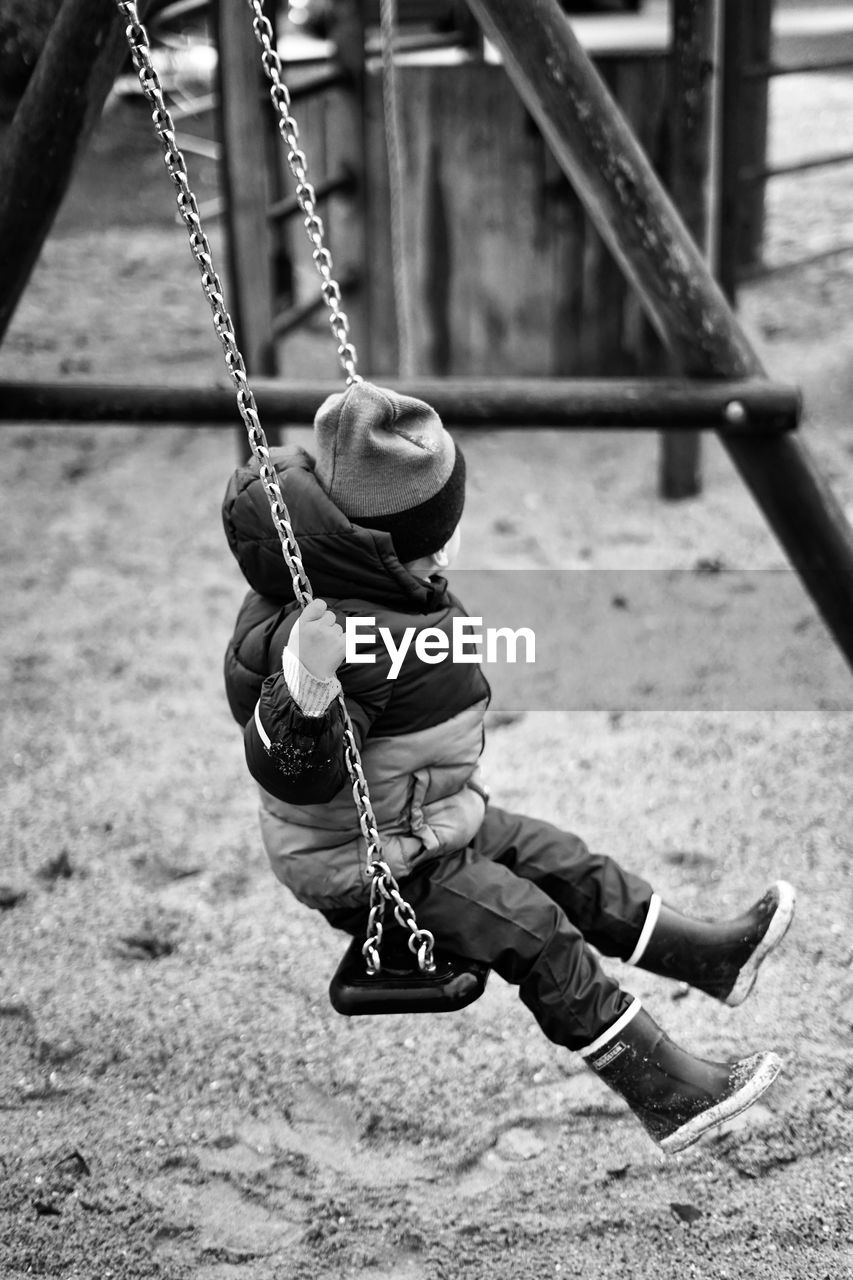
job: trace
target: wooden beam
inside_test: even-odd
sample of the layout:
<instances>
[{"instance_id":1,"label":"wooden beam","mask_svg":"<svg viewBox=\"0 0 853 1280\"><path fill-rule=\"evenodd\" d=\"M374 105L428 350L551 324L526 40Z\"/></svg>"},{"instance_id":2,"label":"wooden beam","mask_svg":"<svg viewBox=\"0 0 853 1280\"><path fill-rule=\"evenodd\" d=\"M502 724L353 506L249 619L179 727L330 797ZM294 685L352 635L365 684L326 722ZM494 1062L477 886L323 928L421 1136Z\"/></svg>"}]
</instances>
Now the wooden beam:
<instances>
[{"instance_id":1,"label":"wooden beam","mask_svg":"<svg viewBox=\"0 0 853 1280\"><path fill-rule=\"evenodd\" d=\"M798 389L757 379L729 381L662 379L497 379L421 379L393 382L399 392L430 402L450 427L532 427L553 426L576 429L659 429L666 426L678 431L696 427L730 432L739 436L790 431L798 424L800 401ZM235 422L237 411L232 390L204 385L129 386L70 380L53 383L0 382L0 421L50 421L184 423L226 424ZM308 424L327 395L342 389L340 383L253 378L251 382L262 419Z\"/></svg>"},{"instance_id":2,"label":"wooden beam","mask_svg":"<svg viewBox=\"0 0 853 1280\"><path fill-rule=\"evenodd\" d=\"M762 375L762 365L699 251L577 39L556 0L469 0L470 6L503 57L508 74L628 278L637 289L648 314L681 370L689 376L738 378ZM756 438L725 435L724 445L812 596L849 663L853 667L853 533L841 507L800 440L792 435Z\"/></svg>"},{"instance_id":3,"label":"wooden beam","mask_svg":"<svg viewBox=\"0 0 853 1280\"><path fill-rule=\"evenodd\" d=\"M724 296L712 280L702 256L618 108L576 37L556 0L529 0L521 6L511 0L468 0L502 55L506 71L623 271L635 288L660 336L686 373L743 377L760 372L759 359L734 319Z\"/></svg>"},{"instance_id":4,"label":"wooden beam","mask_svg":"<svg viewBox=\"0 0 853 1280\"><path fill-rule=\"evenodd\" d=\"M0 342L6 331L46 239L92 127L97 120L126 50L122 22L112 0L64 0L0 149Z\"/></svg>"}]
</instances>

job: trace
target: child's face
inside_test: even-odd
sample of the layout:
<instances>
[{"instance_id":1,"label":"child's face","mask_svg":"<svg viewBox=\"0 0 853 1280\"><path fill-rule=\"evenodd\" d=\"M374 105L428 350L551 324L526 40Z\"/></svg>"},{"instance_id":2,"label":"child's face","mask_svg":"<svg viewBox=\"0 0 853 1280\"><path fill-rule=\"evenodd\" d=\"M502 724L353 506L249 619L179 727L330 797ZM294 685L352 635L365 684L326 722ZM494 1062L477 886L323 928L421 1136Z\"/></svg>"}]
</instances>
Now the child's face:
<instances>
[{"instance_id":1,"label":"child's face","mask_svg":"<svg viewBox=\"0 0 853 1280\"><path fill-rule=\"evenodd\" d=\"M461 542L461 535L459 525L446 543L439 551L415 561L409 562L406 567L416 576L427 578L435 572L442 572L449 567L458 553Z\"/></svg>"},{"instance_id":2,"label":"child's face","mask_svg":"<svg viewBox=\"0 0 853 1280\"><path fill-rule=\"evenodd\" d=\"M461 544L461 524L456 527L451 537L443 549L447 559L447 567L451 567L458 554Z\"/></svg>"}]
</instances>

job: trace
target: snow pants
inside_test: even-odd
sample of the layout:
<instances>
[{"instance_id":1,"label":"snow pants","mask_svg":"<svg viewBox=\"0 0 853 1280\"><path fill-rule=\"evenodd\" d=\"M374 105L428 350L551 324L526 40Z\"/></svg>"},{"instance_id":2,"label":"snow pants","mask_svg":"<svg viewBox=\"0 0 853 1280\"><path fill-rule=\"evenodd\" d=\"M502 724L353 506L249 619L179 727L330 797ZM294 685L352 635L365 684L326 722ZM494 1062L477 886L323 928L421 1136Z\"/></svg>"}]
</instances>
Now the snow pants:
<instances>
[{"instance_id":1,"label":"snow pants","mask_svg":"<svg viewBox=\"0 0 853 1280\"><path fill-rule=\"evenodd\" d=\"M572 1050L585 1048L627 1008L632 998L603 971L595 951L628 961L642 936L653 893L648 882L626 871L608 856L591 853L581 839L544 821L513 814L489 804L483 824L470 846L430 862L400 883L400 891L416 912L418 925L434 932L439 947L487 964L507 982L519 987L519 995L549 1039ZM331 924L357 936L366 928L366 909L323 912Z\"/></svg>"}]
</instances>

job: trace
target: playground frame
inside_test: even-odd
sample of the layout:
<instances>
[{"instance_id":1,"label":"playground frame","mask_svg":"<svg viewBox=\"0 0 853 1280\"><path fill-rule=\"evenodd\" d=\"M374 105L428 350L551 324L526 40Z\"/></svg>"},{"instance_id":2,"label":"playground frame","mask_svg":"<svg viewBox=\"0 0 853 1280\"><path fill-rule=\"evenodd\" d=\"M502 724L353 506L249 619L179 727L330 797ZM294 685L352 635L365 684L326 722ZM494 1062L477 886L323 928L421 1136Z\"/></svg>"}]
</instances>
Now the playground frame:
<instances>
[{"instance_id":1,"label":"playground frame","mask_svg":"<svg viewBox=\"0 0 853 1280\"><path fill-rule=\"evenodd\" d=\"M765 371L703 256L588 58L556 0L469 0L469 8L502 56L506 72L637 295L684 382L687 409L697 411L708 386L766 380ZM66 0L10 129L0 159L0 240L4 256L3 284L0 288L0 339L7 326L58 207L77 153L101 106L118 63L120 27L111 0ZM756 432L720 429L722 443L807 588L849 664L853 667L853 533L842 509L800 438L788 430ZM6 404L17 402L17 418L63 417L75 394L71 384L39 401L34 389L4 387ZM163 389L174 410L200 393L194 388ZM739 399L723 389L723 428L739 428L739 414L726 408ZM463 416L449 383L441 407L450 423ZM572 401L571 379L557 391L567 405ZM694 427L702 422L682 419L679 425ZM124 403L142 402L132 391ZM692 0L698 9L715 0Z\"/></svg>"}]
</instances>

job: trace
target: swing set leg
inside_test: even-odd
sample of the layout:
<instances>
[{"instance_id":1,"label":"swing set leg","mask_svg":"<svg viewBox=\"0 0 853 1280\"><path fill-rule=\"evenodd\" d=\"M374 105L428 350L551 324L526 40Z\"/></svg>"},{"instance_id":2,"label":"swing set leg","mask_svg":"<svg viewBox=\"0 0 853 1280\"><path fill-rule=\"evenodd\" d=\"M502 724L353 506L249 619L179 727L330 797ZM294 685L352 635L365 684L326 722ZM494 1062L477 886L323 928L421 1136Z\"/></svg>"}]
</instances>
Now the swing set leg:
<instances>
[{"instance_id":1,"label":"swing set leg","mask_svg":"<svg viewBox=\"0 0 853 1280\"><path fill-rule=\"evenodd\" d=\"M0 148L0 316L0 343L14 314L67 189L77 161L107 97L127 48L121 21L117 21L115 6L102 0L64 0Z\"/></svg>"}]
</instances>

